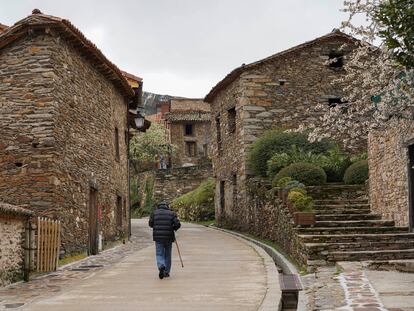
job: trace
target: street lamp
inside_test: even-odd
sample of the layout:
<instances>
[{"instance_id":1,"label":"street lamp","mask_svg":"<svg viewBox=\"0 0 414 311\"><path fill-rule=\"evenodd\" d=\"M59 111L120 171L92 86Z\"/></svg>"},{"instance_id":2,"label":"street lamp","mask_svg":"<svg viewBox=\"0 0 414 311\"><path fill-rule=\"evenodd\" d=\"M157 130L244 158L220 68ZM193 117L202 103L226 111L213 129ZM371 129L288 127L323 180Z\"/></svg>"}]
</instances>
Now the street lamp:
<instances>
[{"instance_id":1,"label":"street lamp","mask_svg":"<svg viewBox=\"0 0 414 311\"><path fill-rule=\"evenodd\" d=\"M134 119L135 124L137 129L140 129L144 127L145 119L140 113L141 112L137 112L137 114Z\"/></svg>"}]
</instances>

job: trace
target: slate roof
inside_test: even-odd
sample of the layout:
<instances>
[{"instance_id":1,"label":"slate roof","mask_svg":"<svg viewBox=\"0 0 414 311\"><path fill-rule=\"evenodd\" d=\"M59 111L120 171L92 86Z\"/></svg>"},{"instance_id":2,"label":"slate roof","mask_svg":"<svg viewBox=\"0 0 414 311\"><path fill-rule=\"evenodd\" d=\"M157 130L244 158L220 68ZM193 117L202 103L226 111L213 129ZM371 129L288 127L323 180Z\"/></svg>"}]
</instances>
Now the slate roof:
<instances>
[{"instance_id":1,"label":"slate roof","mask_svg":"<svg viewBox=\"0 0 414 311\"><path fill-rule=\"evenodd\" d=\"M244 72L250 69L253 69L268 62L270 62L280 57L286 56L290 54L319 43L330 39L336 37L340 37L350 42L354 42L359 41L353 37L342 32L335 28L332 32L325 35L283 51L280 52L263 59L246 65L244 64L237 68L232 71L226 76L215 86L211 89L209 93L205 96L204 101L210 103L212 102L218 93L229 85L234 81Z\"/></svg>"},{"instance_id":2,"label":"slate roof","mask_svg":"<svg viewBox=\"0 0 414 311\"><path fill-rule=\"evenodd\" d=\"M0 217L1 215L14 216L20 216L29 217L33 215L35 214L31 211L27 209L22 207L9 204L2 202L0 202Z\"/></svg>"},{"instance_id":3,"label":"slate roof","mask_svg":"<svg viewBox=\"0 0 414 311\"><path fill-rule=\"evenodd\" d=\"M0 23L0 33L7 29L9 27L5 25Z\"/></svg>"},{"instance_id":4,"label":"slate roof","mask_svg":"<svg viewBox=\"0 0 414 311\"><path fill-rule=\"evenodd\" d=\"M32 14L0 32L0 49L20 38L30 34L33 30L40 29L45 29L46 32L52 30L58 32L60 36L72 44L72 46L76 49L96 68L121 91L121 93L128 97L133 97L135 94L119 68L105 57L103 53L98 49L96 45L86 38L79 29L74 26L70 21L61 18L43 14L38 9L34 9Z\"/></svg>"},{"instance_id":5,"label":"slate roof","mask_svg":"<svg viewBox=\"0 0 414 311\"><path fill-rule=\"evenodd\" d=\"M172 122L188 121L192 121L205 122L210 121L210 115L212 115L208 112L194 111L190 111L192 112L170 112L165 114L165 120Z\"/></svg>"}]
</instances>

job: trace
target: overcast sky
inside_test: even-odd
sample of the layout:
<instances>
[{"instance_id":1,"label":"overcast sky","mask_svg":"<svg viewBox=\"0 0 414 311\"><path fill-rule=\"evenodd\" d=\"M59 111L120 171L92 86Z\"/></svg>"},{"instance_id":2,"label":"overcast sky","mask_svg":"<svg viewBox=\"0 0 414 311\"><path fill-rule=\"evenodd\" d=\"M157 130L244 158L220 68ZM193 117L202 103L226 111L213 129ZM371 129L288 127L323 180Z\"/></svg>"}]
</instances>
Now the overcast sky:
<instances>
[{"instance_id":1,"label":"overcast sky","mask_svg":"<svg viewBox=\"0 0 414 311\"><path fill-rule=\"evenodd\" d=\"M144 79L144 90L160 94L191 97L203 97L220 80L229 72L243 63L249 63L325 34L339 27L341 21L347 17L341 11L343 0L145 0L72 0L68 1L50 0L0 0L0 23L10 25L30 14L33 8L39 8L43 13L67 18L101 49L106 56L120 68Z\"/></svg>"}]
</instances>

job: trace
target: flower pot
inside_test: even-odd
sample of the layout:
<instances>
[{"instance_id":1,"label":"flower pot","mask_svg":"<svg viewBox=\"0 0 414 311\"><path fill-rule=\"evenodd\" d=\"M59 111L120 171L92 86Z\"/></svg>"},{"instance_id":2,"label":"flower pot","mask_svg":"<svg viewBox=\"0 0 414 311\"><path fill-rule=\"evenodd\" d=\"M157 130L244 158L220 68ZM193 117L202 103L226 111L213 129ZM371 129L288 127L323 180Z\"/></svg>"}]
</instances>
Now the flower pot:
<instances>
[{"instance_id":1,"label":"flower pot","mask_svg":"<svg viewBox=\"0 0 414 311\"><path fill-rule=\"evenodd\" d=\"M300 226L310 226L315 225L315 213L313 212L293 212L294 220L295 225Z\"/></svg>"}]
</instances>

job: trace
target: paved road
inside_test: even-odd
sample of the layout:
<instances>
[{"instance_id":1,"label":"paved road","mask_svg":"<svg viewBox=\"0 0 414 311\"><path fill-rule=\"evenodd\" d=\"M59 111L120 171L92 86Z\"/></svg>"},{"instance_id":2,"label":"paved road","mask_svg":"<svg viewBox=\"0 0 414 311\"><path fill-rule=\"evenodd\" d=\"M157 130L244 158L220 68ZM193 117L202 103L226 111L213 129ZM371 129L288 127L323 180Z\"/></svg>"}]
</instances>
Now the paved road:
<instances>
[{"instance_id":1,"label":"paved road","mask_svg":"<svg viewBox=\"0 0 414 311\"><path fill-rule=\"evenodd\" d=\"M219 310L232 311L259 310L266 295L270 277L274 271L269 272L269 260L262 252L243 241L221 232L200 226L185 224L178 234L181 250L183 257L185 268L180 268L177 256L173 253L173 268L169 279L159 280L155 262L155 251L153 245L133 253L120 262L93 275L89 278L82 280L51 297L38 299L25 306L23 310L89 310L125 310L154 311L161 310L200 311L207 310L212 311ZM146 220L140 220L135 224L141 231L146 229Z\"/></svg>"}]
</instances>

